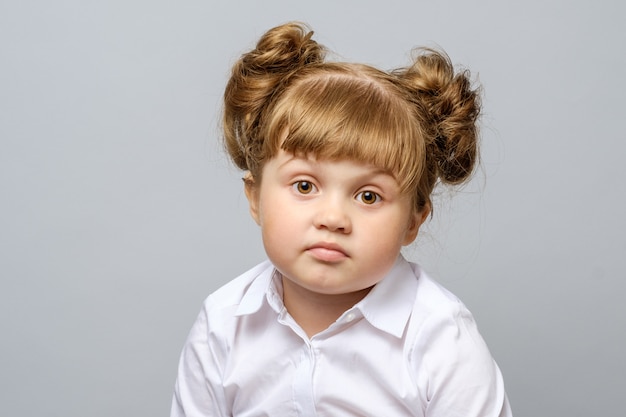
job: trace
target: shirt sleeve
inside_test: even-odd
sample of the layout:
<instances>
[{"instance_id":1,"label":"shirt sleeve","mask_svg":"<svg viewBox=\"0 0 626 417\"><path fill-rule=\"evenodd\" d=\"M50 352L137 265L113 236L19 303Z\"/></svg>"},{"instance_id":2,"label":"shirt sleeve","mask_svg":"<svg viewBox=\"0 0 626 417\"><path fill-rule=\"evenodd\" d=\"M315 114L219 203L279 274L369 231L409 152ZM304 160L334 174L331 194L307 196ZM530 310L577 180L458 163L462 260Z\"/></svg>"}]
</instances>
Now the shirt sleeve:
<instances>
[{"instance_id":1,"label":"shirt sleeve","mask_svg":"<svg viewBox=\"0 0 626 417\"><path fill-rule=\"evenodd\" d=\"M512 416L501 373L478 330L470 312L460 302L435 313L424 322L417 337L412 360L418 365L418 377L426 402L425 417L508 417Z\"/></svg>"},{"instance_id":2,"label":"shirt sleeve","mask_svg":"<svg viewBox=\"0 0 626 417\"><path fill-rule=\"evenodd\" d=\"M209 417L228 416L221 380L223 359L223 353L212 336L208 324L208 310L205 306L191 329L181 355L171 408L171 417Z\"/></svg>"}]
</instances>

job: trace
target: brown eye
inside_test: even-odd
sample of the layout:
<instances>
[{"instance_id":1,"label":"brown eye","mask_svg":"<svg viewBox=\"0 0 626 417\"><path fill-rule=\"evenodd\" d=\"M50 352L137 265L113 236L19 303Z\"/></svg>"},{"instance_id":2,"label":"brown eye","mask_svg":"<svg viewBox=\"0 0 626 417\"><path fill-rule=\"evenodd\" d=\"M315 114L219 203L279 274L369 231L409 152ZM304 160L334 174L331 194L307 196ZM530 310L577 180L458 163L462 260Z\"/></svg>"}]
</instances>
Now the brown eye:
<instances>
[{"instance_id":1,"label":"brown eye","mask_svg":"<svg viewBox=\"0 0 626 417\"><path fill-rule=\"evenodd\" d=\"M361 202L365 204L370 205L378 202L381 201L381 197L376 193L369 191L362 191L364 192L360 192L357 196L357 199Z\"/></svg>"},{"instance_id":2,"label":"brown eye","mask_svg":"<svg viewBox=\"0 0 626 417\"><path fill-rule=\"evenodd\" d=\"M307 181L298 181L293 184L294 189L299 193L302 194L307 194L311 193L314 189L314 185L311 182Z\"/></svg>"}]
</instances>

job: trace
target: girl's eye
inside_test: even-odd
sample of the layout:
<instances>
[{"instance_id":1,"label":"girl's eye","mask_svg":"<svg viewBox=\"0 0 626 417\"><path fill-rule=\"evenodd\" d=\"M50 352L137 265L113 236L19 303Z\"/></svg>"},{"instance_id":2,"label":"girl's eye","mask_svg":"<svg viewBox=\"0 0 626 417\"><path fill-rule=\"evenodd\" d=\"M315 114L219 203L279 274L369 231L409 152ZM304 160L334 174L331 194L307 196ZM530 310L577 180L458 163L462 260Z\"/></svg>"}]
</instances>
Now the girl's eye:
<instances>
[{"instance_id":1,"label":"girl's eye","mask_svg":"<svg viewBox=\"0 0 626 417\"><path fill-rule=\"evenodd\" d=\"M357 194L357 199L361 202L365 204L370 205L381 201L381 197L378 194L371 191L364 191Z\"/></svg>"},{"instance_id":2,"label":"girl's eye","mask_svg":"<svg viewBox=\"0 0 626 417\"><path fill-rule=\"evenodd\" d=\"M311 182L307 181L298 181L293 184L294 189L299 193L302 194L308 194L312 192L315 188L315 187Z\"/></svg>"}]
</instances>

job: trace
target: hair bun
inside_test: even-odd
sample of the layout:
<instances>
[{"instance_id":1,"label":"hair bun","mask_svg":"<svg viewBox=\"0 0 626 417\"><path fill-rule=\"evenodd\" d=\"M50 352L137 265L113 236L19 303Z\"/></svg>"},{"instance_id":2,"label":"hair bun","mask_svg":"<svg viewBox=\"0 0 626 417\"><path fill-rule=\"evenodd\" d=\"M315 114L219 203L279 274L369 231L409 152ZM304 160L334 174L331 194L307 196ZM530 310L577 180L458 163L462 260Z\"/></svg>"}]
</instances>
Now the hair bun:
<instances>
[{"instance_id":1,"label":"hair bun","mask_svg":"<svg viewBox=\"0 0 626 417\"><path fill-rule=\"evenodd\" d=\"M427 133L427 145L431 151L436 164L437 176L444 182L452 184L460 183L469 177L473 171L478 155L478 133L476 124L480 111L480 99L478 89L472 89L468 71L455 72L449 57L444 53L429 49L419 49L412 66L405 70L403 77L415 93L417 98L425 107L431 119Z\"/></svg>"},{"instance_id":2,"label":"hair bun","mask_svg":"<svg viewBox=\"0 0 626 417\"><path fill-rule=\"evenodd\" d=\"M324 53L323 49L316 41L312 40L313 31L309 27L302 23L293 22L273 28L266 32L256 45L256 49L252 51L244 56L244 63L248 64L251 68L261 69L262 71L275 70L282 72L293 70L310 63L321 62L324 57Z\"/></svg>"},{"instance_id":3,"label":"hair bun","mask_svg":"<svg viewBox=\"0 0 626 417\"><path fill-rule=\"evenodd\" d=\"M252 161L248 160L249 150L261 146L258 140L257 129L265 109L271 106L275 98L279 96L292 74L305 65L322 62L324 58L324 48L312 39L313 32L303 23L289 23L269 30L261 38L254 49L243 55L235 64L225 90L223 122L227 150L238 167L247 170L251 168Z\"/></svg>"}]
</instances>

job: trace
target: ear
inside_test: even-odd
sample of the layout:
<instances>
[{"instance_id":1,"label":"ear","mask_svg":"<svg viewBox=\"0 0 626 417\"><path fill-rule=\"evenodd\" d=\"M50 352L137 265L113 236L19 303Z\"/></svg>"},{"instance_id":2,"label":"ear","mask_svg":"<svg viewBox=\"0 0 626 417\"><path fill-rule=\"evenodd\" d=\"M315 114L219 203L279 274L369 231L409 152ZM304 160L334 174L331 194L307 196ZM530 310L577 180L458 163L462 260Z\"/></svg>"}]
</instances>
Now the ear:
<instances>
[{"instance_id":1,"label":"ear","mask_svg":"<svg viewBox=\"0 0 626 417\"><path fill-rule=\"evenodd\" d=\"M259 193L258 186L255 182L250 172L246 172L243 178L244 184L244 191L249 203L249 210L252 217L256 223L260 225L259 208Z\"/></svg>"},{"instance_id":2,"label":"ear","mask_svg":"<svg viewBox=\"0 0 626 417\"><path fill-rule=\"evenodd\" d=\"M409 223L409 225L406 231L403 243L404 246L411 244L416 238L418 234L420 226L421 226L428 216L431 210L427 207L425 207L419 212L416 211L412 213Z\"/></svg>"}]
</instances>

